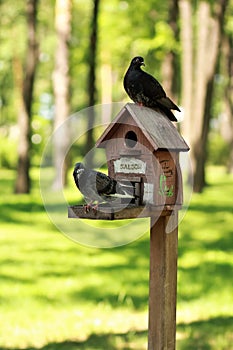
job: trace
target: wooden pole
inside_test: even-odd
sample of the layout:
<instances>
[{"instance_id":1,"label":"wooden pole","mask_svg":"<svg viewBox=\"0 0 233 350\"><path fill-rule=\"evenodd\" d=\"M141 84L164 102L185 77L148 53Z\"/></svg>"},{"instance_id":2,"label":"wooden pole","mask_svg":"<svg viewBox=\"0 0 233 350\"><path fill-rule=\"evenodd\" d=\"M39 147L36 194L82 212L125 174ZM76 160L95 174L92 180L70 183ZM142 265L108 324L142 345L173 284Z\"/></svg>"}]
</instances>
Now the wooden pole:
<instances>
[{"instance_id":1,"label":"wooden pole","mask_svg":"<svg viewBox=\"0 0 233 350\"><path fill-rule=\"evenodd\" d=\"M177 282L177 257L178 235L178 213L176 210L172 216L160 216L156 222L152 216L151 220L150 243L150 269L149 292L149 313L148 350L175 350L176 344L176 304ZM173 229L170 233L166 233L166 227L168 223L168 220L171 220Z\"/></svg>"}]
</instances>

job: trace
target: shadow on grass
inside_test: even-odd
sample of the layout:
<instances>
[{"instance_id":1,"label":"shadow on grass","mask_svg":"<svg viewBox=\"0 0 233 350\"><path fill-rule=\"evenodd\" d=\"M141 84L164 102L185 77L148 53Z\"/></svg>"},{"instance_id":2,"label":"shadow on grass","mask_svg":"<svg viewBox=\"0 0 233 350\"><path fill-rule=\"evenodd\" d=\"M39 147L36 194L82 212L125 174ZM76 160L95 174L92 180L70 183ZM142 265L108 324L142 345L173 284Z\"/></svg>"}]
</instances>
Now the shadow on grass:
<instances>
[{"instance_id":1,"label":"shadow on grass","mask_svg":"<svg viewBox=\"0 0 233 350\"><path fill-rule=\"evenodd\" d=\"M44 212L44 208L43 204L38 202L37 200L33 200L26 198L25 201L20 203L16 195L15 196L15 203L7 203L7 200L5 203L1 204L0 203L1 221L3 222L20 223L24 221L21 217L21 214L27 214L30 219L30 215L37 213L41 213Z\"/></svg>"},{"instance_id":2,"label":"shadow on grass","mask_svg":"<svg viewBox=\"0 0 233 350\"><path fill-rule=\"evenodd\" d=\"M202 321L198 321L187 324L182 323L177 326L177 332L181 334L181 339L177 341L177 350L233 350L233 333L232 329L233 321L233 316L231 317L217 317Z\"/></svg>"},{"instance_id":3,"label":"shadow on grass","mask_svg":"<svg viewBox=\"0 0 233 350\"><path fill-rule=\"evenodd\" d=\"M122 333L98 334L91 334L86 340L82 341L73 341L53 342L46 345L40 348L29 347L24 350L133 350L142 350L142 347L143 346L138 344L146 344L147 340L147 331L131 331L126 333ZM1 350L21 350L17 348L8 349L1 348ZM145 349L144 345L143 349Z\"/></svg>"},{"instance_id":4,"label":"shadow on grass","mask_svg":"<svg viewBox=\"0 0 233 350\"><path fill-rule=\"evenodd\" d=\"M177 350L232 350L232 336L233 338L232 329L233 317L218 317L202 321L199 321L186 324L182 323L177 326ZM147 339L147 330L143 331L132 331L125 333L93 334L92 334L86 339L82 341L70 341L68 340L60 342L51 342L40 348L29 347L24 350L107 350L139 350L146 349ZM1 348L1 350L21 350L18 348Z\"/></svg>"},{"instance_id":5,"label":"shadow on grass","mask_svg":"<svg viewBox=\"0 0 233 350\"><path fill-rule=\"evenodd\" d=\"M225 262L226 263L218 262L205 262L205 264L198 265L194 267L184 268L179 266L179 275L181 280L185 280L187 282L184 284L180 284L178 288L178 295L177 297L179 302L186 301L190 301L195 299L199 299L201 295L206 295L210 294L214 291L228 288L230 292L232 288L232 280L228 277L232 275L232 264ZM195 288L192 287L195 285ZM188 286L192 286L191 288Z\"/></svg>"},{"instance_id":6,"label":"shadow on grass","mask_svg":"<svg viewBox=\"0 0 233 350\"><path fill-rule=\"evenodd\" d=\"M0 218L0 222L9 222L19 224L23 224L32 221L32 215L39 214L43 215L44 214L47 218L47 213L45 212L52 213L64 214L64 210L67 211L67 203L57 203L55 202L50 204L46 204L46 208L44 205L40 197L36 198L32 198L27 195L22 195L20 199L17 195L14 194L15 202L9 202L6 197L5 203L0 203L0 212L1 214ZM75 204L83 204L80 202L76 201Z\"/></svg>"},{"instance_id":7,"label":"shadow on grass","mask_svg":"<svg viewBox=\"0 0 233 350\"><path fill-rule=\"evenodd\" d=\"M200 202L197 204L193 204L192 202L191 207L192 211L197 212L203 212L207 214L213 214L221 212L229 212L227 211L231 210L230 205L226 205L221 203L200 203Z\"/></svg>"}]
</instances>

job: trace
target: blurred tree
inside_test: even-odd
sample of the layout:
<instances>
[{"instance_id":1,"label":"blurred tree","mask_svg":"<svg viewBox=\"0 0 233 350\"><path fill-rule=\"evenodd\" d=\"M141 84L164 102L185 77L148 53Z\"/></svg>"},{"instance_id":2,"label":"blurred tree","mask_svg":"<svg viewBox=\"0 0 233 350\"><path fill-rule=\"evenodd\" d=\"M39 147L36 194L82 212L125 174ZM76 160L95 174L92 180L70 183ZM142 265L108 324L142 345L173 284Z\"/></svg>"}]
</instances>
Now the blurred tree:
<instances>
[{"instance_id":1,"label":"blurred tree","mask_svg":"<svg viewBox=\"0 0 233 350\"><path fill-rule=\"evenodd\" d=\"M223 120L221 124L221 133L223 138L229 146L230 151L227 163L227 170L229 173L233 173L233 38L232 33L226 33L224 39L222 42L222 47L224 66L224 72L227 79L227 83L225 86L225 97L224 95L225 109L223 115Z\"/></svg>"},{"instance_id":2,"label":"blurred tree","mask_svg":"<svg viewBox=\"0 0 233 350\"><path fill-rule=\"evenodd\" d=\"M181 96L182 98L181 103L184 109L185 113L185 119L182 124L182 130L185 137L189 141L190 141L193 129L192 128L191 118L192 104L193 82L193 40L194 38L192 24L192 6L191 1L183 0L179 0L179 7L181 23L180 37L182 50L181 60L181 69L182 83Z\"/></svg>"},{"instance_id":3,"label":"blurred tree","mask_svg":"<svg viewBox=\"0 0 233 350\"><path fill-rule=\"evenodd\" d=\"M140 55L145 58L147 69L161 80L161 65L168 53L175 50L174 35L168 23L168 9L172 2L166 1L152 0L144 2L130 0L126 1L114 0L110 2L106 0L102 0L99 25L99 37L100 63L104 66L105 76L103 74L102 80L103 84L111 74L112 87L112 101L119 101L128 98L123 88L122 82L123 76L133 56ZM103 100L111 102L109 96ZM142 17L144 20L142 24Z\"/></svg>"},{"instance_id":4,"label":"blurred tree","mask_svg":"<svg viewBox=\"0 0 233 350\"><path fill-rule=\"evenodd\" d=\"M63 187L66 182L66 178L68 166L68 161L66 155L69 138L69 131L67 123L65 123L70 113L70 101L69 97L70 93L69 60L69 42L71 30L71 0L56 0L55 25L57 36L57 47L55 57L55 68L53 74L53 83L55 103L54 134L54 154L55 178L53 184L53 188L57 190Z\"/></svg>"},{"instance_id":5,"label":"blurred tree","mask_svg":"<svg viewBox=\"0 0 233 350\"><path fill-rule=\"evenodd\" d=\"M232 116L230 110L232 97L232 68L223 69L223 64L216 70L219 54L228 61L232 60L226 45L224 47L221 32L221 15L226 18L224 30L228 24L227 37L232 38L232 6L228 11L228 18L223 14L228 3L233 1L221 0L217 2L204 0L193 1L187 0L150 0L145 2L130 0L98 0L97 4L92 0L72 0L72 34L69 39L69 53L68 80L55 86L57 65L54 71L54 92L57 101L70 98L71 105L70 110L79 110L95 103L128 100L122 85L122 78L132 57L136 55L143 55L147 64L146 69L160 80L169 95L175 95L173 100L178 101L180 70L182 75L182 104L185 108L186 117L182 125L184 135L190 142L195 173L199 173L204 179L204 167L206 156L206 143L209 127L219 125L223 109L224 93L226 102L225 107L226 114ZM22 61L28 49L24 38L28 33L25 22L25 6L23 2L18 2L12 7L10 0L1 1L0 36L1 47L0 56L0 124L6 138L14 124L19 108L19 99L16 90L22 90L23 82L26 76L26 69L22 68ZM33 120L39 117L50 126L53 115L54 99L50 73L54 70L54 58L57 38L53 24L55 5L56 0L50 2L40 0L37 15L37 40L40 44L39 66L37 64L36 79L33 90ZM38 165L44 142L49 134L48 126L44 126L45 133L34 129L33 133L40 133L43 139L42 144L33 144L34 152L30 152L34 163ZM232 122L228 118L221 128L223 135L229 134L227 142L231 144L229 137ZM83 140L82 148L90 149L93 144L93 134L89 145ZM56 86L61 93L62 87L69 92L58 99L59 93L55 91ZM44 108L44 97L50 98L49 107ZM61 137L57 142L57 149L65 147L59 141L67 139ZM177 39L179 24L181 24L180 37L181 44ZM177 18L177 2L179 6L181 22ZM59 183L65 182L65 172L60 177ZM110 111L104 117L104 121L109 121ZM15 132L14 142L17 142L17 128L14 128ZM210 124L210 111L215 120ZM61 169L61 160L57 163L57 168ZM56 110L62 110L55 101ZM215 85L214 98L212 97L213 85ZM15 158L10 165L15 167ZM179 63L180 54L182 59L182 64ZM211 152L218 143L214 143ZM14 37L18 38L15 46ZM222 45L219 51L219 40ZM224 76L224 84L220 81ZM29 145L32 138L28 137ZM54 126L58 125L56 119ZM70 113L68 108L66 114Z\"/></svg>"},{"instance_id":6,"label":"blurred tree","mask_svg":"<svg viewBox=\"0 0 233 350\"><path fill-rule=\"evenodd\" d=\"M168 96L175 100L177 99L177 93L178 95L177 86L177 81L179 80L179 76L177 66L177 53L172 46L168 51L163 60L161 70L162 68L162 73L163 79L162 84ZM172 31L173 35L175 41L178 42L179 38L178 37L179 32L178 25L179 10L178 9L178 0L168 0L168 23Z\"/></svg>"},{"instance_id":7,"label":"blurred tree","mask_svg":"<svg viewBox=\"0 0 233 350\"><path fill-rule=\"evenodd\" d=\"M17 178L16 176L15 191L17 193L30 193L30 176L29 172L30 168L30 164L31 134L30 125L32 114L32 107L34 87L35 76L38 59L38 46L36 38L37 10L38 0L28 0L26 6L27 22L28 44L27 42L26 59L22 75L22 80L19 74L20 79L19 83L21 86L21 102L18 115L19 136L18 155ZM18 69L21 69L20 65Z\"/></svg>"},{"instance_id":8,"label":"blurred tree","mask_svg":"<svg viewBox=\"0 0 233 350\"><path fill-rule=\"evenodd\" d=\"M95 115L94 109L92 107L96 104L97 100L96 93L97 93L96 88L96 62L97 58L98 28L98 20L99 6L100 0L94 0L93 6L93 10L91 24L91 30L89 42L89 48L88 61L89 67L88 82L89 104L88 123L87 130L87 134L86 132L87 138L85 144L85 156L87 153L87 162L89 167L92 168L93 166L93 152L88 153L94 145L93 128L94 127Z\"/></svg>"},{"instance_id":9,"label":"blurred tree","mask_svg":"<svg viewBox=\"0 0 233 350\"><path fill-rule=\"evenodd\" d=\"M92 10L92 0L79 0L77 1L73 0L72 7L72 30L70 42L70 65L71 99L71 107L73 111L79 110L88 106L89 97L87 84L89 68L88 62L90 22L90 14Z\"/></svg>"},{"instance_id":10,"label":"blurred tree","mask_svg":"<svg viewBox=\"0 0 233 350\"><path fill-rule=\"evenodd\" d=\"M213 4L213 9L210 2L203 1L199 1L197 9L197 38L195 47L190 43L194 43L194 29L190 27L191 23L191 13L190 2L186 0L180 0L181 20L181 26L182 64L184 67L182 71L182 76L183 94L182 98L186 116L184 123L184 132L191 148L191 153L194 175L194 192L201 192L206 184L205 173L205 165L207 157L207 142L210 124L212 99L213 95L214 79L216 71L220 49L224 25L224 19L228 0L221 0ZM195 48L195 60L192 53ZM185 75L189 68L192 70Z\"/></svg>"},{"instance_id":11,"label":"blurred tree","mask_svg":"<svg viewBox=\"0 0 233 350\"><path fill-rule=\"evenodd\" d=\"M0 125L8 126L11 124L15 123L15 116L19 103L18 99L19 91L15 95L14 85L15 81L14 70L14 59L16 59L20 62L23 60L22 52L24 52L25 42L25 4L21 4L17 3L16 6L11 6L11 2L7 1L0 1L0 10L1 14L0 19L0 44L1 48L0 53ZM20 37L17 38L17 46L15 40L17 33L21 33ZM13 22L15 26L11 26ZM21 90L21 83L20 90Z\"/></svg>"}]
</instances>

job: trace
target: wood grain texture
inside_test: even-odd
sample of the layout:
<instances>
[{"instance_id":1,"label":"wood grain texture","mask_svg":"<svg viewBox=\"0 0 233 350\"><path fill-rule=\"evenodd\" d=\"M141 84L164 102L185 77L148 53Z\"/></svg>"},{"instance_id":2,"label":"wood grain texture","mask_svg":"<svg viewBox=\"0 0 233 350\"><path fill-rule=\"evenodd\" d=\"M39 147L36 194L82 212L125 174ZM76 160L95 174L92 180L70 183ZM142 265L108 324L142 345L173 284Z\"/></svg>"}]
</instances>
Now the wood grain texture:
<instances>
[{"instance_id":1,"label":"wood grain texture","mask_svg":"<svg viewBox=\"0 0 233 350\"><path fill-rule=\"evenodd\" d=\"M143 138L149 141L154 150L161 149L165 149L177 151L188 151L189 147L188 146L171 121L162 113L146 107L141 107L134 103L127 103L115 118L109 125L101 136L96 143L96 147L105 147L105 141L115 137L115 132L120 129L126 131L127 125L132 128L133 125L139 127L143 135Z\"/></svg>"},{"instance_id":2,"label":"wood grain texture","mask_svg":"<svg viewBox=\"0 0 233 350\"><path fill-rule=\"evenodd\" d=\"M172 217L175 229L169 234L166 233L166 227L169 217L162 215L152 227L150 234L150 269L149 292L149 313L148 350L175 350L176 336L176 304L177 282L177 256L178 234L177 221L178 223L178 216L177 212Z\"/></svg>"},{"instance_id":3,"label":"wood grain texture","mask_svg":"<svg viewBox=\"0 0 233 350\"><path fill-rule=\"evenodd\" d=\"M125 207L124 205L115 207L111 207L107 205L101 204L98 209L95 211L91 209L89 212L85 212L84 206L76 205L68 207L68 218L99 220L115 220L128 219L148 217L154 217L158 218L160 216L169 216L174 214L176 210L181 209L181 206L166 206L160 207L156 206L129 206Z\"/></svg>"}]
</instances>

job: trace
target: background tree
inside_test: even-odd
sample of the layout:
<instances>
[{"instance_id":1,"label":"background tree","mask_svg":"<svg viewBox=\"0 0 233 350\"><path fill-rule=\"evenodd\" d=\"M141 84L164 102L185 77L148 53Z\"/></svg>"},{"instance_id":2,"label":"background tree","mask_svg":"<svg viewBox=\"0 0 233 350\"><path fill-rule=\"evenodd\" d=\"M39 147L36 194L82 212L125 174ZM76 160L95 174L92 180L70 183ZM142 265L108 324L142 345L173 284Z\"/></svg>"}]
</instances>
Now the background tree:
<instances>
[{"instance_id":1,"label":"background tree","mask_svg":"<svg viewBox=\"0 0 233 350\"><path fill-rule=\"evenodd\" d=\"M215 76L223 32L224 18L228 0L222 0L214 4L212 9L210 3L203 1L199 1L196 16L197 26L196 41L196 46L191 45L194 41L194 29L189 27L192 22L188 22L190 19L190 2L186 0L180 0L181 18L181 30L183 33L181 36L182 54L182 65L184 66L182 78L183 91L185 91L183 97L183 104L185 107L184 133L189 142L191 149L191 153L194 175L194 191L201 192L206 184L205 173L205 165L207 157L207 144L211 115L211 109ZM192 71L185 75L188 65ZM195 61L193 58L192 53L195 48ZM188 33L192 37L187 37Z\"/></svg>"},{"instance_id":2,"label":"background tree","mask_svg":"<svg viewBox=\"0 0 233 350\"><path fill-rule=\"evenodd\" d=\"M32 114L32 107L34 87L35 76L38 59L38 46L36 38L37 10L38 0L28 0L26 5L27 27L28 41L27 43L26 58L22 74L22 82L21 79L21 75L19 75L18 85L21 85L21 95L18 118L19 134L18 155L17 178L16 176L15 191L17 193L28 193L30 190L30 175L29 173L30 169L31 131L30 126ZM21 69L19 64L19 69Z\"/></svg>"},{"instance_id":3,"label":"background tree","mask_svg":"<svg viewBox=\"0 0 233 350\"><path fill-rule=\"evenodd\" d=\"M167 1L151 0L144 2L113 0L103 0L95 5L94 0L74 1L72 5L72 32L69 38L68 80L61 84L56 84L57 89L63 86L68 93L59 98L52 85L51 76L55 68L56 38L57 34L54 29L55 1L49 3L44 0L39 1L37 20L37 40L40 44L39 64L36 64L36 79L33 85L33 97L29 127L31 136L27 138L30 145L30 164L39 165L43 146L51 132L52 126L57 127L57 120L53 123L54 100L57 111L63 109L56 104L59 100L69 104L66 115L96 103L116 101L129 101L122 85L122 79L132 57L139 54L144 56L147 70L161 81L169 95L174 95L174 100L184 106L186 117L181 125L184 136L190 143L195 173L201 174L202 183L200 188L195 186L195 190L200 190L205 182L205 168L206 160L220 164L219 160L230 169L230 123L229 118L224 122L223 113L230 115L231 80L232 73L223 62L228 60L230 51L223 45L222 32L231 39L232 35L232 0L222 0L218 2L199 0L195 2L186 0ZM24 3L18 2L12 8L10 0L1 1L0 36L1 48L0 55L0 165L17 168L16 149L19 129L16 125L16 118L22 98L16 91L21 91L27 70L22 66L23 57L27 56L27 43L25 39L29 32L26 28ZM88 147L87 139L78 146L76 154L81 155L83 150L92 148L93 136ZM60 175L57 183L65 183L65 173ZM57 175L64 158L64 154L57 163ZM103 115L105 123L112 116L109 112ZM65 147L57 140L56 151ZM177 2L180 10L180 22L177 16ZM90 23L96 24L96 32L90 27ZM95 16L94 12L97 7L96 22L92 21ZM226 151L224 157L220 157L224 147ZM90 85L96 88L90 93ZM93 53L89 55L91 44ZM183 77L180 85L180 72ZM142 26L141 17L145 19ZM98 45L94 42L97 37ZM17 36L17 45L14 43Z\"/></svg>"},{"instance_id":4,"label":"background tree","mask_svg":"<svg viewBox=\"0 0 233 350\"><path fill-rule=\"evenodd\" d=\"M165 90L168 96L175 100L177 99L178 95L178 90L179 74L177 58L177 51L172 47L166 54L162 63L162 67L161 67L163 79L162 83ZM174 41L178 43L179 37L178 39L179 31L178 23L179 13L178 4L178 0L168 0L168 23L170 27L173 34Z\"/></svg>"},{"instance_id":5,"label":"background tree","mask_svg":"<svg viewBox=\"0 0 233 350\"><path fill-rule=\"evenodd\" d=\"M55 177L53 185L53 189L61 189L66 182L66 178L68 166L68 160L66 156L66 151L69 140L69 130L67 125L65 122L70 114L70 88L69 65L69 42L71 31L71 0L56 0L55 19L55 27L57 35L57 47L55 57L55 66L53 74L53 83L55 103L54 132L54 155Z\"/></svg>"},{"instance_id":6,"label":"background tree","mask_svg":"<svg viewBox=\"0 0 233 350\"><path fill-rule=\"evenodd\" d=\"M226 82L224 92L224 110L222 114L222 122L220 127L221 133L228 146L229 152L225 151L228 157L227 162L227 170L229 173L233 173L233 38L231 33L226 33L222 41L223 63L224 75L226 78Z\"/></svg>"},{"instance_id":7,"label":"background tree","mask_svg":"<svg viewBox=\"0 0 233 350\"><path fill-rule=\"evenodd\" d=\"M93 165L93 153L88 153L94 144L93 132L93 128L95 119L95 115L94 110L92 107L96 104L97 100L96 73L97 49L98 39L98 20L99 6L100 0L94 0L92 18L90 27L91 29L89 45L88 61L89 67L88 82L89 104L88 122L87 129L85 149L85 154L87 154L87 161L89 166L92 167Z\"/></svg>"}]
</instances>

